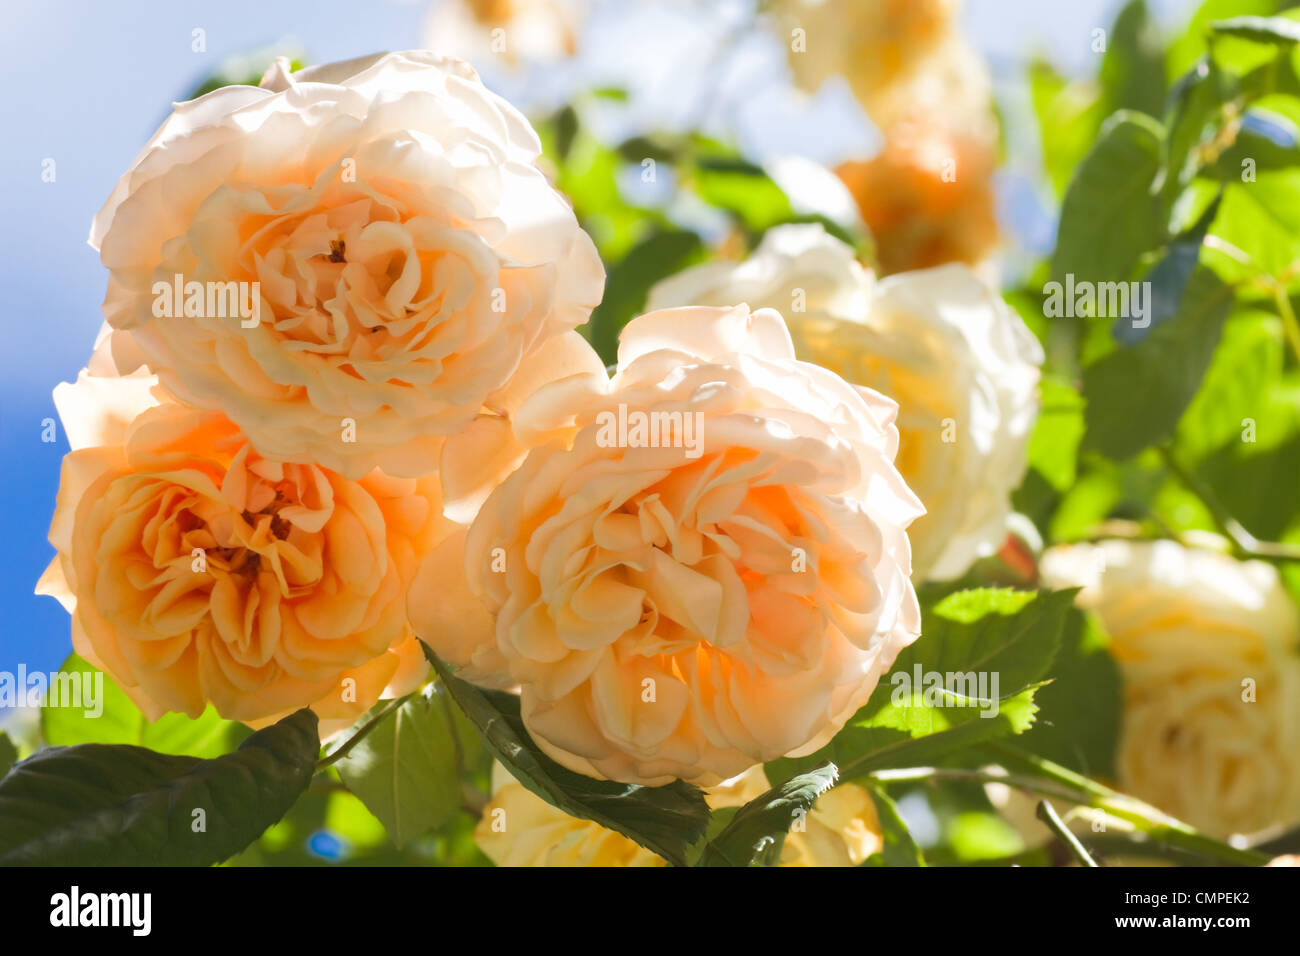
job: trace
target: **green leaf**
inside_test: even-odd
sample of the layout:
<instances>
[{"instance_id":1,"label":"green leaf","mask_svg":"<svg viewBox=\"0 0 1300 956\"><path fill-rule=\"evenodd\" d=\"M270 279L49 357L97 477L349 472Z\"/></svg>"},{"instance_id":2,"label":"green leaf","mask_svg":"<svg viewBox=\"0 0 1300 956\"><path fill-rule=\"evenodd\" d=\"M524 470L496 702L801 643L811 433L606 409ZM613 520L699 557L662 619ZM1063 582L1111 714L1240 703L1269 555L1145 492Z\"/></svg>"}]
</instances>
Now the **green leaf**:
<instances>
[{"instance_id":1,"label":"green leaf","mask_svg":"<svg viewBox=\"0 0 1300 956\"><path fill-rule=\"evenodd\" d=\"M425 654L439 674L450 695L477 728L494 756L530 791L571 816L591 820L628 837L675 865L685 865L688 845L699 839L708 824L709 811L703 792L679 780L665 786L649 787L598 780L573 772L544 754L531 739L520 716L519 698L513 694L481 688L455 677L444 663L425 646Z\"/></svg>"},{"instance_id":2,"label":"green leaf","mask_svg":"<svg viewBox=\"0 0 1300 956\"><path fill-rule=\"evenodd\" d=\"M794 822L810 812L817 798L835 784L839 772L832 762L795 776L744 805L733 817L721 833L706 845L697 865L709 867L726 866L769 866L778 864L787 833Z\"/></svg>"},{"instance_id":3,"label":"green leaf","mask_svg":"<svg viewBox=\"0 0 1300 956\"><path fill-rule=\"evenodd\" d=\"M1108 467L1095 468L1080 476L1076 482L1062 497L1048 525L1048 538L1057 542L1079 540L1090 536L1098 523L1108 516L1120 501L1123 493L1115 466L1105 463Z\"/></svg>"},{"instance_id":4,"label":"green leaf","mask_svg":"<svg viewBox=\"0 0 1300 956\"><path fill-rule=\"evenodd\" d=\"M689 184L704 201L726 211L753 233L760 233L775 225L789 220L794 214L788 197L761 167L742 159L718 156L699 158L689 178Z\"/></svg>"},{"instance_id":5,"label":"green leaf","mask_svg":"<svg viewBox=\"0 0 1300 956\"><path fill-rule=\"evenodd\" d=\"M622 329L644 307L649 290L657 282L702 259L704 254L703 243L695 233L683 230L655 232L632 248L623 259L609 270L603 300L592 312L588 330L588 339L606 364L613 364L617 358L618 339Z\"/></svg>"},{"instance_id":6,"label":"green leaf","mask_svg":"<svg viewBox=\"0 0 1300 956\"><path fill-rule=\"evenodd\" d=\"M1072 608L1067 617L1059 653L1049 673L1052 680L1041 689L1036 699L1040 709L1039 719L1014 745L1088 775L1109 777L1114 775L1114 761L1123 706L1121 682L1117 664L1108 651L1108 639L1091 618Z\"/></svg>"},{"instance_id":7,"label":"green leaf","mask_svg":"<svg viewBox=\"0 0 1300 956\"><path fill-rule=\"evenodd\" d=\"M1044 165L1057 196L1063 195L1076 168L1090 147L1106 115L1105 105L1094 85L1077 82L1069 82L1049 62L1040 59L1033 62L1029 70L1029 88L1039 131L1039 143Z\"/></svg>"},{"instance_id":8,"label":"green leaf","mask_svg":"<svg viewBox=\"0 0 1300 956\"><path fill-rule=\"evenodd\" d=\"M676 161L681 148L681 143L662 137L642 136L632 137L620 143L616 148L619 155L628 162L640 165L645 159L652 159L658 162L672 163Z\"/></svg>"},{"instance_id":9,"label":"green leaf","mask_svg":"<svg viewBox=\"0 0 1300 956\"><path fill-rule=\"evenodd\" d=\"M1145 0L1130 0L1120 12L1114 24L1100 72L1102 86L1111 109L1126 109L1140 111L1159 118L1163 110L1165 93L1164 52L1158 31L1148 12Z\"/></svg>"},{"instance_id":10,"label":"green leaf","mask_svg":"<svg viewBox=\"0 0 1300 956\"><path fill-rule=\"evenodd\" d=\"M879 855L881 864L888 867L921 867L926 865L923 853L912 837L894 802L880 785L868 783L866 788L874 803L881 830L883 844ZM874 862L874 858L863 864L868 865Z\"/></svg>"},{"instance_id":11,"label":"green leaf","mask_svg":"<svg viewBox=\"0 0 1300 956\"><path fill-rule=\"evenodd\" d=\"M1192 226L1168 245L1164 255L1147 274L1143 281L1149 289L1145 322L1139 326L1134 316L1117 316L1111 328L1113 339L1122 344L1132 344L1143 340L1162 324L1178 314L1192 277L1196 270L1204 240L1219 210L1222 197L1221 190Z\"/></svg>"},{"instance_id":12,"label":"green leaf","mask_svg":"<svg viewBox=\"0 0 1300 956\"><path fill-rule=\"evenodd\" d=\"M572 106L567 104L555 113L554 121L555 139L554 144L556 153L561 162L567 159L578 134L580 124L578 114Z\"/></svg>"},{"instance_id":13,"label":"green leaf","mask_svg":"<svg viewBox=\"0 0 1300 956\"><path fill-rule=\"evenodd\" d=\"M18 753L16 747L5 732L0 731L0 778L3 778L8 771L18 759Z\"/></svg>"},{"instance_id":14,"label":"green leaf","mask_svg":"<svg viewBox=\"0 0 1300 956\"><path fill-rule=\"evenodd\" d=\"M1167 76L1180 76L1201 56L1206 52L1210 22L1242 14L1253 14L1268 15L1276 12L1279 0L1205 0L1195 12L1183 34L1171 44L1168 55ZM1221 40L1216 46L1223 44Z\"/></svg>"},{"instance_id":15,"label":"green leaf","mask_svg":"<svg viewBox=\"0 0 1300 956\"><path fill-rule=\"evenodd\" d=\"M1293 120L1288 117L1261 107L1253 107L1247 111L1242 119L1242 124L1232 144L1215 159L1213 171L1221 181L1235 183L1242 182L1243 173L1252 163L1256 171L1268 171L1291 168L1300 164L1300 131Z\"/></svg>"},{"instance_id":16,"label":"green leaf","mask_svg":"<svg viewBox=\"0 0 1300 956\"><path fill-rule=\"evenodd\" d=\"M16 765L0 783L0 865L207 865L224 860L245 847L287 812L305 790L314 773L319 747L316 716L310 710L301 710L250 736L236 752L210 760L161 754L137 746L92 744L46 748Z\"/></svg>"},{"instance_id":17,"label":"green leaf","mask_svg":"<svg viewBox=\"0 0 1300 956\"><path fill-rule=\"evenodd\" d=\"M1262 43L1290 45L1300 42L1300 22L1284 17L1239 16L1210 23L1210 29L1217 34L1236 37Z\"/></svg>"},{"instance_id":18,"label":"green leaf","mask_svg":"<svg viewBox=\"0 0 1300 956\"><path fill-rule=\"evenodd\" d=\"M1266 446L1261 443L1229 442L1202 462L1199 472L1224 507L1252 534L1263 539L1281 539L1300 514L1300 498L1296 494L1296 477L1300 472L1300 435L1293 434L1280 445Z\"/></svg>"},{"instance_id":19,"label":"green leaf","mask_svg":"<svg viewBox=\"0 0 1300 956\"><path fill-rule=\"evenodd\" d=\"M828 760L834 762L847 780L878 769L927 764L958 750L1002 736L1020 734L1032 725L1037 709L1033 697L1056 654L1075 591L1028 592L1005 589L980 589L957 592L923 611L922 637L900 654L888 676L880 681L868 702L824 748L806 757L780 759L767 765L769 779L784 780Z\"/></svg>"},{"instance_id":20,"label":"green leaf","mask_svg":"<svg viewBox=\"0 0 1300 956\"><path fill-rule=\"evenodd\" d=\"M1271 445L1292 433L1300 423L1294 406L1278 393L1284 361L1284 340L1281 321L1277 316L1260 310L1246 309L1233 314L1225 323L1220 343L1198 391L1179 422L1175 443L1181 461L1194 464L1224 446L1241 446L1249 422L1256 424L1255 442L1272 437Z\"/></svg>"},{"instance_id":21,"label":"green leaf","mask_svg":"<svg viewBox=\"0 0 1300 956\"><path fill-rule=\"evenodd\" d=\"M1215 350L1224 320L1232 304L1231 289L1203 268L1192 276L1177 316L1160 325L1139 344L1116 349L1083 369L1086 430L1082 447L1121 460L1172 437L1179 419L1198 388Z\"/></svg>"},{"instance_id":22,"label":"green leaf","mask_svg":"<svg viewBox=\"0 0 1300 956\"><path fill-rule=\"evenodd\" d=\"M1076 281L1117 281L1129 278L1142 254L1160 245L1165 235L1163 207L1154 189L1160 168L1163 131L1159 123L1144 114L1121 110L1110 117L1103 126L1096 142L1077 169L1063 200L1056 247L1052 260L1052 277L1061 283L1071 273Z\"/></svg>"},{"instance_id":23,"label":"green leaf","mask_svg":"<svg viewBox=\"0 0 1300 956\"><path fill-rule=\"evenodd\" d=\"M1012 694L1028 688L1047 673L1058 648L1067 613L1071 607L1075 591L1021 591L1005 588L981 588L955 592L938 602L924 614L922 637L900 654L891 673L898 673L900 668L921 664L923 670L998 673L1001 693Z\"/></svg>"},{"instance_id":24,"label":"green leaf","mask_svg":"<svg viewBox=\"0 0 1300 956\"><path fill-rule=\"evenodd\" d=\"M1040 412L1029 442L1028 458L1030 466L1038 471L1049 484L1058 491L1063 491L1075 483L1078 445L1084 431L1083 418L1084 402L1076 391L1060 380L1046 377L1040 382Z\"/></svg>"},{"instance_id":25,"label":"green leaf","mask_svg":"<svg viewBox=\"0 0 1300 956\"><path fill-rule=\"evenodd\" d=\"M481 748L480 738L436 682L413 694L370 731L335 765L344 783L384 825L395 846L399 849L431 830L443 826L462 806L461 773L476 765Z\"/></svg>"},{"instance_id":26,"label":"green leaf","mask_svg":"<svg viewBox=\"0 0 1300 956\"><path fill-rule=\"evenodd\" d=\"M1260 170L1255 182L1236 182L1226 186L1221 208L1212 228L1214 237L1241 251L1235 255L1206 256L1205 261L1228 283L1263 274L1282 277L1300 257L1300 169ZM1242 252L1249 261L1245 265L1239 261Z\"/></svg>"},{"instance_id":27,"label":"green leaf","mask_svg":"<svg viewBox=\"0 0 1300 956\"><path fill-rule=\"evenodd\" d=\"M223 720L210 705L197 720L180 713L168 713L151 723L114 681L73 653L61 665L59 673L75 675L83 688L102 679L98 716L91 716L85 706L43 706L40 714L42 737L51 745L68 746L86 743L127 744L145 747L161 753L209 758L219 756L235 749L251 732L238 722Z\"/></svg>"},{"instance_id":28,"label":"green leaf","mask_svg":"<svg viewBox=\"0 0 1300 956\"><path fill-rule=\"evenodd\" d=\"M1167 130L1163 150L1162 187L1166 200L1170 201L1195 175L1200 163L1200 147L1216 135L1224 119L1224 105L1230 97L1227 81L1209 58L1204 57L1176 82L1170 96L1170 104L1166 118Z\"/></svg>"}]
</instances>

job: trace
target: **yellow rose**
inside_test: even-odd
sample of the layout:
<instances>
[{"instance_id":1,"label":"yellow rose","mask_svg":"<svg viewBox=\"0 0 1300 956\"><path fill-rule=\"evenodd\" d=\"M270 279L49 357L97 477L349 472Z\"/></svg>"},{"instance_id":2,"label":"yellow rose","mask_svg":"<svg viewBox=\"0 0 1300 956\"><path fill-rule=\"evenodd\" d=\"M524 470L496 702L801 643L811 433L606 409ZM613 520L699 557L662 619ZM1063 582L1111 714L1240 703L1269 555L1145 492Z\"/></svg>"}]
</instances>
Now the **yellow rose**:
<instances>
[{"instance_id":1,"label":"yellow rose","mask_svg":"<svg viewBox=\"0 0 1300 956\"><path fill-rule=\"evenodd\" d=\"M878 282L854 258L853 250L815 225L791 225L772 229L745 263L706 263L663 281L650 290L650 309L689 303L777 308L785 313L798 357L828 368L849 381L878 390L900 404L898 469L928 510L909 530L916 575L940 580L961 575L975 559L995 553L1006 538L1011 496L1025 472L1028 440L1037 414L1037 384L1043 351L1018 316L968 269L956 265L892 276Z\"/></svg>"},{"instance_id":2,"label":"yellow rose","mask_svg":"<svg viewBox=\"0 0 1300 956\"><path fill-rule=\"evenodd\" d=\"M1300 819L1300 617L1273 567L1260 562L1240 562L1213 551L1186 548L1172 541L1136 542L1114 541L1052 548L1042 557L1042 580L1054 587L1083 585L1079 604L1097 613L1108 633L1123 676L1125 705L1117 763L1120 788L1213 835L1245 833Z\"/></svg>"},{"instance_id":3,"label":"yellow rose","mask_svg":"<svg viewBox=\"0 0 1300 956\"><path fill-rule=\"evenodd\" d=\"M170 710L197 717L210 702L223 717L259 725L309 705L322 717L323 734L341 728L383 696L406 694L421 683L428 669L405 617L406 591L420 559L451 526L442 516L436 477L397 479L375 471L354 482L318 466L277 463L261 457L234 425L220 415L163 402L154 377L102 378L82 373L75 385L59 385L54 397L73 449L65 458L50 539L57 551L37 590L58 598L72 614L72 641L77 653L111 675L151 720Z\"/></svg>"},{"instance_id":4,"label":"yellow rose","mask_svg":"<svg viewBox=\"0 0 1300 956\"><path fill-rule=\"evenodd\" d=\"M519 784L498 763L493 770L493 794L473 834L478 845L497 866L534 867L667 866L666 861L629 838L591 821L568 816ZM808 815L786 835L779 866L856 866L881 849L882 839L874 803L866 789L846 782L821 795ZM770 786L761 764L705 792L710 808L739 807L767 791Z\"/></svg>"},{"instance_id":5,"label":"yellow rose","mask_svg":"<svg viewBox=\"0 0 1300 956\"><path fill-rule=\"evenodd\" d=\"M380 55L290 73L280 59L257 87L231 86L178 106L117 185L92 225L91 238L110 274L103 314L113 330L108 345L119 373L149 365L178 401L230 417L267 460L310 462L356 480L378 466L393 476L418 477L436 470L447 437L461 434L478 416L496 414L501 393L547 342L584 322L603 291L603 266L568 205L535 166L541 144L523 116L485 88L467 64L415 51Z\"/></svg>"},{"instance_id":6,"label":"yellow rose","mask_svg":"<svg viewBox=\"0 0 1300 956\"><path fill-rule=\"evenodd\" d=\"M523 722L544 752L572 770L597 777L654 785L680 777L709 786L777 756L810 753L829 740L870 695L879 677L920 630L905 527L923 510L892 464L897 447L893 402L795 358L788 332L777 312L743 308L664 310L636 318L622 331L617 375L590 372L554 382L525 401L512 421L524 444L549 436L487 500L467 534L452 536L426 560L411 593L410 614L417 633L472 681L520 687Z\"/></svg>"}]
</instances>

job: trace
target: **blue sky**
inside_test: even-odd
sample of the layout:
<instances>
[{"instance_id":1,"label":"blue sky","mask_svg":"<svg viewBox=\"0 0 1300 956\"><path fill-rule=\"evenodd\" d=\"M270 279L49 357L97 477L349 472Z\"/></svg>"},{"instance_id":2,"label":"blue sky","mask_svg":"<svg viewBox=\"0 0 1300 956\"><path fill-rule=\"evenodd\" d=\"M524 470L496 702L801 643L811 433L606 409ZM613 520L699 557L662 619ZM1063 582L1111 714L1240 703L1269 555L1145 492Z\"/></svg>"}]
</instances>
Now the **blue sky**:
<instances>
[{"instance_id":1,"label":"blue sky","mask_svg":"<svg viewBox=\"0 0 1300 956\"><path fill-rule=\"evenodd\" d=\"M0 92L0 285L0 367L0 521L5 543L0 562L0 670L55 668L70 650L68 616L52 599L33 596L32 587L53 553L45 540L66 441L41 442L42 420L56 416L49 394L57 382L72 379L85 361L98 326L106 275L86 241L90 221L119 176L167 113L171 100L181 97L227 58L295 37L314 63L347 58L378 50L419 47L426 4L383 0L360 4L347 0L225 0L203 4L170 0L52 0L38 4L3 0L5 28L0 34L0 57L7 79ZM1078 72L1092 66L1088 38L1093 27L1109 25L1119 1L968 0L967 30L1003 76L1014 77L1017 63L1041 50L1064 68ZM808 140L810 122L823 132L822 149L867 135L833 89L811 104L772 98L753 127L754 143L765 152ZM678 30L662 29L658 36L612 27L584 66L600 74L620 66L624 36L644 49L674 50L693 39ZM1167 22L1190 8L1187 0L1157 0L1153 5ZM191 50L193 29L205 30L206 53ZM55 161L55 182L41 181L44 160ZM652 2L620 2L626 9L643 11ZM663 89L665 109L677 101L670 89ZM743 94L744 72L734 78Z\"/></svg>"}]
</instances>

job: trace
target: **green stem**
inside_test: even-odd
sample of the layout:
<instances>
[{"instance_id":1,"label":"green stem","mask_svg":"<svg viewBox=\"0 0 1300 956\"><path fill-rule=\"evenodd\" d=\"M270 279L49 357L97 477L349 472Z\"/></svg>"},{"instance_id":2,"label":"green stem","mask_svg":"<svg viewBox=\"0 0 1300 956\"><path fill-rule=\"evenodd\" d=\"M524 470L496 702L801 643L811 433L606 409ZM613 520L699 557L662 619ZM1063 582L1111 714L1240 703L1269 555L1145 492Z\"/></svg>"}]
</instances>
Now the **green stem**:
<instances>
[{"instance_id":1,"label":"green stem","mask_svg":"<svg viewBox=\"0 0 1300 956\"><path fill-rule=\"evenodd\" d=\"M393 711L406 702L410 695L392 700L361 727L346 741L330 754L319 760L316 766L317 772L335 763L341 759Z\"/></svg>"},{"instance_id":2,"label":"green stem","mask_svg":"<svg viewBox=\"0 0 1300 956\"><path fill-rule=\"evenodd\" d=\"M1098 865L1071 830L1066 826L1048 800L1044 799L1038 803L1036 814L1056 835L1084 867L1096 868Z\"/></svg>"},{"instance_id":3,"label":"green stem","mask_svg":"<svg viewBox=\"0 0 1300 956\"><path fill-rule=\"evenodd\" d=\"M1267 862L1269 857L1259 852L1237 848L1201 833L1188 825L1137 799L1113 790L1050 761L1020 751L1005 744L993 743L987 746L1008 770L1015 769L1032 777L1040 777L1056 785L1075 791L1072 801L1099 809L1116 818L1129 823L1152 839L1231 865L1256 866Z\"/></svg>"},{"instance_id":4,"label":"green stem","mask_svg":"<svg viewBox=\"0 0 1300 956\"><path fill-rule=\"evenodd\" d=\"M1300 326L1284 285L1281 281L1273 284L1274 296L1286 336L1298 363L1300 363Z\"/></svg>"}]
</instances>

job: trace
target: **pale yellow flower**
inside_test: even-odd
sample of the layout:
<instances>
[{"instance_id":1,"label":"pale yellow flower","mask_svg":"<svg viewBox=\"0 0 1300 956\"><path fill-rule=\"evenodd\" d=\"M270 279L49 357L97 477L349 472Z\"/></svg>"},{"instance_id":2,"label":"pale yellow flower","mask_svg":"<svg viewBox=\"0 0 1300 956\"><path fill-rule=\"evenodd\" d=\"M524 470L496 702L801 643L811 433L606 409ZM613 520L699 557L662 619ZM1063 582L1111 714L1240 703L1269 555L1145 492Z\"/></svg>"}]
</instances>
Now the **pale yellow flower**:
<instances>
[{"instance_id":1,"label":"pale yellow flower","mask_svg":"<svg viewBox=\"0 0 1300 956\"><path fill-rule=\"evenodd\" d=\"M1240 562L1214 551L1186 548L1172 541L1134 542L1114 540L1095 545L1076 545L1049 549L1042 561L1043 580L1052 586L1084 585L1079 604L1097 613L1107 631L1124 680L1124 713L1117 762L1120 788L1215 836L1248 832L1300 820L1300 619L1273 566L1260 562Z\"/></svg>"}]
</instances>

